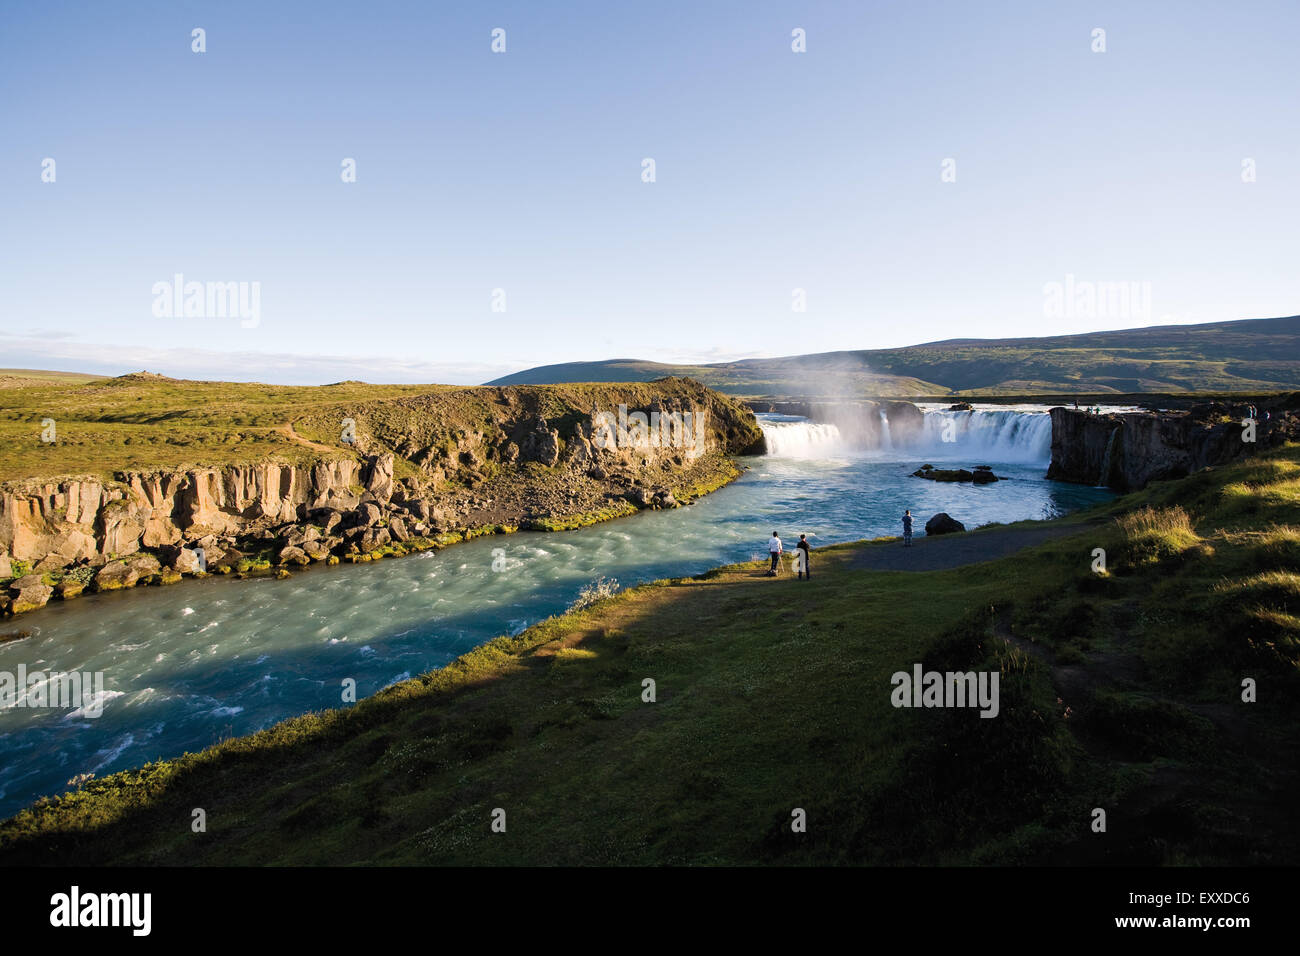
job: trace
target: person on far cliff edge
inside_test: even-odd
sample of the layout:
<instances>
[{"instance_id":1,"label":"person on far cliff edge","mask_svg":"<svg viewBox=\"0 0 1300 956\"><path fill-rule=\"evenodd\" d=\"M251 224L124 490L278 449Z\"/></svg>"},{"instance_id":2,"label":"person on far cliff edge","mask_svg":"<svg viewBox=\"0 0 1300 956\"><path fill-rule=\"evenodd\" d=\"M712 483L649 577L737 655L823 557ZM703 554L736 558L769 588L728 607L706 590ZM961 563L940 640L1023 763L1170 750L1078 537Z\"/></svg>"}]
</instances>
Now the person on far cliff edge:
<instances>
[{"instance_id":1,"label":"person on far cliff edge","mask_svg":"<svg viewBox=\"0 0 1300 956\"><path fill-rule=\"evenodd\" d=\"M902 519L903 525L904 547L910 547L911 543L913 527L913 516L911 516L910 509L907 509Z\"/></svg>"},{"instance_id":2,"label":"person on far cliff edge","mask_svg":"<svg viewBox=\"0 0 1300 956\"><path fill-rule=\"evenodd\" d=\"M771 560L771 564L767 574L769 576L776 576L778 572L778 564L783 551L782 541L774 530L768 544Z\"/></svg>"},{"instance_id":3,"label":"person on far cliff edge","mask_svg":"<svg viewBox=\"0 0 1300 956\"><path fill-rule=\"evenodd\" d=\"M798 577L810 580L811 576L810 555L810 546L806 539L806 534L801 534L800 539L796 546L798 553L799 561L795 567L800 571Z\"/></svg>"}]
</instances>

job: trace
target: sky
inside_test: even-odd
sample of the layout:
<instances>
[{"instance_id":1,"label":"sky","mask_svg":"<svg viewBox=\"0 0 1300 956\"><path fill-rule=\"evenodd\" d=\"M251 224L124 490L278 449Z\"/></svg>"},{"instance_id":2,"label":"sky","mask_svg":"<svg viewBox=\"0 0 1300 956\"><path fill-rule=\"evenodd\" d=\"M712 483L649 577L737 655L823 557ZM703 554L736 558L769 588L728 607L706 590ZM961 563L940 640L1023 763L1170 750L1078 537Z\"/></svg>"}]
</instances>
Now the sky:
<instances>
[{"instance_id":1,"label":"sky","mask_svg":"<svg viewBox=\"0 0 1300 956\"><path fill-rule=\"evenodd\" d=\"M1294 66L1300 2L1276 2L653 2L93 2L5 0L0 6L0 366L311 384L340 381L476 383L533 365L624 357L680 363L898 346L948 338L1029 336L1300 313L1300 71ZM231 316L207 300L214 283L242 283L248 309ZM1085 294L1108 282L1134 291L1130 302L1104 310ZM189 315L164 288L179 274L197 290Z\"/></svg>"}]
</instances>

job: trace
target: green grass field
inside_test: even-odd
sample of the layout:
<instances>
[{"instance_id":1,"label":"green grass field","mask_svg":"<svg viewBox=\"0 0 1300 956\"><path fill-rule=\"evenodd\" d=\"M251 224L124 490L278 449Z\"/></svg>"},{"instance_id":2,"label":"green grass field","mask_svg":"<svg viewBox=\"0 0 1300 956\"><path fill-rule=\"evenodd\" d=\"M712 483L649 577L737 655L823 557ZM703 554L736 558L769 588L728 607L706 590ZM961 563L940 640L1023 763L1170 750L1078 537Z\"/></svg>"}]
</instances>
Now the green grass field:
<instances>
[{"instance_id":1,"label":"green grass field","mask_svg":"<svg viewBox=\"0 0 1300 956\"><path fill-rule=\"evenodd\" d=\"M820 549L812 582L766 578L751 564L641 587L478 648L451 665L343 709L305 716L204 751L89 783L81 790L41 804L0 825L1 863L504 864L1008 864L1031 863L1294 864L1298 860L1297 662L1300 652L1300 450L1292 445L1269 456L1162 484L1068 520L1077 533L998 561L937 572L881 572L852 567L860 549L898 547L890 541ZM919 663L929 670L999 670L1000 714L987 720L971 709L895 709L890 702L890 675ZM1256 681L1258 702L1242 702L1242 678ZM193 809L206 811L207 833L191 832ZM1090 829L1096 807L1108 814L1105 834ZM790 829L795 808L806 811L807 833ZM506 811L506 833L490 829L495 809ZM656 702L641 699L646 678L655 681ZM1096 548L1105 550L1105 573L1094 571Z\"/></svg>"},{"instance_id":2,"label":"green grass field","mask_svg":"<svg viewBox=\"0 0 1300 956\"><path fill-rule=\"evenodd\" d=\"M294 462L320 458L320 452L294 441L279 430L296 419L357 403L419 395L439 386L372 386L354 382L322 387L294 387L236 383L180 381L162 378L129 376L120 378L45 382L0 390L0 481L82 473L106 478L118 471L156 471L186 465L240 463L269 459ZM54 442L41 441L44 419L54 420Z\"/></svg>"}]
</instances>

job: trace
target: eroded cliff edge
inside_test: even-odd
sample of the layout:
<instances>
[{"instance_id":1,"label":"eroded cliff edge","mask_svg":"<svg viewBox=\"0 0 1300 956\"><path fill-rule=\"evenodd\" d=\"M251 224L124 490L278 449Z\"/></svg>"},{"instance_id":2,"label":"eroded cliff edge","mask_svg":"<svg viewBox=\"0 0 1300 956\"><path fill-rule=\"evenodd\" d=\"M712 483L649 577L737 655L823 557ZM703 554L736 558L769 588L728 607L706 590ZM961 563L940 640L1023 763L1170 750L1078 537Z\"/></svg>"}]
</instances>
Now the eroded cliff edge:
<instances>
[{"instance_id":1,"label":"eroded cliff edge","mask_svg":"<svg viewBox=\"0 0 1300 956\"><path fill-rule=\"evenodd\" d=\"M476 535L525 529L555 530L576 527L650 508L673 508L732 480L740 472L731 457L761 449L762 434L750 409L691 380L676 378L641 384L436 388L425 394L307 406L276 430L293 454L252 461L218 462L98 475L17 477L0 484L0 614L20 613L89 590L110 590L142 583L170 583L189 573L271 573L316 562L361 561L444 546Z\"/></svg>"},{"instance_id":2,"label":"eroded cliff edge","mask_svg":"<svg viewBox=\"0 0 1300 956\"><path fill-rule=\"evenodd\" d=\"M1152 481L1183 477L1203 468L1226 463L1253 455L1256 451L1300 438L1300 394L1234 402L1207 402L1182 410L1139 411L1093 414L1085 410L1057 407L1050 410L1052 425L1051 461L1047 478L1108 487L1122 492L1140 489ZM1248 419L1253 405L1256 416Z\"/></svg>"}]
</instances>

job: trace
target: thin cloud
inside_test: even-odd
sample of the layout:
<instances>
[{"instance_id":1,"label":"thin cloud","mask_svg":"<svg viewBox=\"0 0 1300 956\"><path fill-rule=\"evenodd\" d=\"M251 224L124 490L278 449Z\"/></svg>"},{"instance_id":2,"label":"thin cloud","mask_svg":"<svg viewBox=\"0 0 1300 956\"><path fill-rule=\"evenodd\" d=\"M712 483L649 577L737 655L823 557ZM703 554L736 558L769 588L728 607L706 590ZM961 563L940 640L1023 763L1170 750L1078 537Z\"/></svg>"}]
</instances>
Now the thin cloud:
<instances>
[{"instance_id":1,"label":"thin cloud","mask_svg":"<svg viewBox=\"0 0 1300 956\"><path fill-rule=\"evenodd\" d=\"M41 339L7 340L0 349L0 367L53 369L111 376L146 370L176 378L314 385L347 380L392 384L477 384L515 371L509 363L443 363L380 356L366 357L248 352L224 352L196 349L159 349L53 342Z\"/></svg>"}]
</instances>

